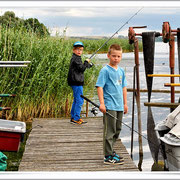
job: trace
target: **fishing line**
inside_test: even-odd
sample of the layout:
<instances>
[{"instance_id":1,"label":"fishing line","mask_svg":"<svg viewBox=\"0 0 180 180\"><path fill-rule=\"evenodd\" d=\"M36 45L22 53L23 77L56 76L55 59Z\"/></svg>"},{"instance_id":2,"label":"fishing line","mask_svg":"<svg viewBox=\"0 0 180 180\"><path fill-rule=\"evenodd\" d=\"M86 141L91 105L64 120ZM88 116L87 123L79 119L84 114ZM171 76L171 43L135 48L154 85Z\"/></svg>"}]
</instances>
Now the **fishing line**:
<instances>
[{"instance_id":1,"label":"fishing line","mask_svg":"<svg viewBox=\"0 0 180 180\"><path fill-rule=\"evenodd\" d=\"M102 47L101 45L97 50L98 51L96 51L91 55L89 59L93 59L92 58L106 43L107 45L107 41L108 43L114 36L114 35L118 34L119 31L127 24L128 24L131 19L133 19L133 17L137 15L144 7L141 8L127 20L114 34L103 44L102 43Z\"/></svg>"},{"instance_id":2,"label":"fishing line","mask_svg":"<svg viewBox=\"0 0 180 180\"><path fill-rule=\"evenodd\" d=\"M32 129L33 129L37 127L43 128L43 126L41 125L37 125L26 131L26 133L28 133L32 131Z\"/></svg>"},{"instance_id":3,"label":"fishing line","mask_svg":"<svg viewBox=\"0 0 180 180\"><path fill-rule=\"evenodd\" d=\"M155 143L147 139L147 137L146 137L137 131L133 129L128 125L122 121L122 124L129 128L130 130L135 132L142 137L154 145L157 145ZM85 96L81 95L81 97L92 104L96 107L99 108L99 104L98 106L97 104L93 102L89 99L86 97ZM108 112L106 110L106 114L107 114L113 118L114 118L119 121L117 118ZM178 159L167 151L165 151L167 154L179 161ZM164 151L161 146L160 144L159 148L159 150L160 148L163 153Z\"/></svg>"}]
</instances>

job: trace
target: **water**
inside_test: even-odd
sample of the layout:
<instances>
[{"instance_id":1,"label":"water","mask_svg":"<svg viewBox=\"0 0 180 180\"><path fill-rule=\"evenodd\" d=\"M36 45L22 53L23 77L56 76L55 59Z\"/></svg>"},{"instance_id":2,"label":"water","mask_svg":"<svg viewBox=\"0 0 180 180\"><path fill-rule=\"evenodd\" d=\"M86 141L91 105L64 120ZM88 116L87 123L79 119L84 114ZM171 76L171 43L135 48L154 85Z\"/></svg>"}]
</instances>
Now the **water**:
<instances>
[{"instance_id":1,"label":"water","mask_svg":"<svg viewBox=\"0 0 180 180\"><path fill-rule=\"evenodd\" d=\"M169 61L169 45L161 42L157 42L155 46L154 72L155 75L159 73L164 74L170 74ZM125 71L128 84L127 88L133 88L133 77L134 57L134 53L123 53L122 62L121 60L120 65ZM148 144L147 140L143 138L143 156L142 171L151 171L152 165L153 165L153 161ZM141 110L142 132L143 136L147 137L147 107L143 103L148 101L147 93L142 93L140 98L141 102ZM170 112L169 108L162 108L152 107L152 111L155 123L156 125L160 121L164 120ZM129 128L124 125L123 126L120 136L121 140L130 154L131 148L131 132ZM156 76L153 80L153 89L161 89L166 90L164 89L170 90L170 87L164 87L164 83L169 83L171 78L165 77L161 78ZM140 89L147 89L146 85L144 65L143 58L143 54L141 51L139 54L140 67L139 72L140 70ZM132 99L133 95L132 92L128 92L127 96L129 112L124 116L123 121L125 123L131 127L132 115ZM152 93L151 98L151 102L170 102L171 100L170 93ZM138 165L139 159L139 155L138 134L134 133L133 161ZM106 54L100 54L96 56L101 64L106 65L108 62ZM177 51L177 45L175 48L175 74L179 74L178 70ZM135 105L135 130L138 131L137 123L138 124L137 118L136 102ZM175 94L175 102L178 102L179 98L179 94ZM175 78L175 83L179 83L179 78ZM98 112L98 116L102 116L102 112ZM175 87L176 90L180 90L179 87Z\"/></svg>"}]
</instances>

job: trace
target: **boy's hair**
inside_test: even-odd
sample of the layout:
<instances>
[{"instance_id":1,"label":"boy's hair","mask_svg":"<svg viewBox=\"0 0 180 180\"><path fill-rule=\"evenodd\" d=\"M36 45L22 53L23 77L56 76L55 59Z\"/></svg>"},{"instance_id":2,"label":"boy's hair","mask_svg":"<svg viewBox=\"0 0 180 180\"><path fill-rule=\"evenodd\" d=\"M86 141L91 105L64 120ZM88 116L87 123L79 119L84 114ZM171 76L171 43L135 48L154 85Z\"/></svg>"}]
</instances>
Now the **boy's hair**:
<instances>
[{"instance_id":1,"label":"boy's hair","mask_svg":"<svg viewBox=\"0 0 180 180\"><path fill-rule=\"evenodd\" d=\"M73 49L74 50L78 48L84 47L83 48L85 47L82 46L74 46Z\"/></svg>"},{"instance_id":2,"label":"boy's hair","mask_svg":"<svg viewBox=\"0 0 180 180\"><path fill-rule=\"evenodd\" d=\"M109 47L108 54L110 54L112 50L117 50L122 51L122 49L120 45L118 44L113 44Z\"/></svg>"}]
</instances>

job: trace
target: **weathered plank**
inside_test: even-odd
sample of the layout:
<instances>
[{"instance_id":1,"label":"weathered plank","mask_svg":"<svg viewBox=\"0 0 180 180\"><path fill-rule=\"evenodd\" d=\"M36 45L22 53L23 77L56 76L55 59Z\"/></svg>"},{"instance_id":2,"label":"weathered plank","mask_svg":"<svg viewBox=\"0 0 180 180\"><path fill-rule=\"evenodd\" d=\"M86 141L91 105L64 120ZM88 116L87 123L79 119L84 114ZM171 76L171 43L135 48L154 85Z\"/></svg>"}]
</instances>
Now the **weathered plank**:
<instances>
[{"instance_id":1,"label":"weathered plank","mask_svg":"<svg viewBox=\"0 0 180 180\"><path fill-rule=\"evenodd\" d=\"M19 171L139 171L131 159L126 149L120 140L118 140L114 147L117 153L124 157L125 161L124 165L104 165L103 160L103 127L102 118L98 117L99 118L85 118L89 123L82 125L74 125L69 123L69 119L34 119L33 124L33 128L26 143L26 147L23 156L22 160L19 167ZM42 126L42 128L39 127Z\"/></svg>"},{"instance_id":2,"label":"weathered plank","mask_svg":"<svg viewBox=\"0 0 180 180\"><path fill-rule=\"evenodd\" d=\"M170 103L156 102L146 102L145 101L144 106L158 107L172 108L175 108L180 105L180 103Z\"/></svg>"}]
</instances>

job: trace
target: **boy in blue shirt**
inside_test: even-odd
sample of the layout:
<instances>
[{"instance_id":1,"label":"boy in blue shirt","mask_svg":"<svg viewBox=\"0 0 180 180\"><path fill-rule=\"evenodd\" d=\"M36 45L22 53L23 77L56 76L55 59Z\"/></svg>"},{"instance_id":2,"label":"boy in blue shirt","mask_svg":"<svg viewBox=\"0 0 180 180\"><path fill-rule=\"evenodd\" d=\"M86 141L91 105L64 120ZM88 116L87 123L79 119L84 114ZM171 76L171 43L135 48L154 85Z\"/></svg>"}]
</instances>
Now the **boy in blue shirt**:
<instances>
[{"instance_id":1,"label":"boy in blue shirt","mask_svg":"<svg viewBox=\"0 0 180 180\"><path fill-rule=\"evenodd\" d=\"M100 103L100 108L99 106L100 111L104 113L103 118L104 129L103 132L103 143L104 157L104 163L107 164L122 164L124 163L124 159L115 153L114 148L113 150L114 144L118 138L121 130L123 113L123 111L125 115L128 111L127 102L127 88L126 90L127 83L124 70L117 65L121 62L122 54L122 48L117 44L112 44L109 49L107 56L109 60L109 64L102 68L99 74L98 79L96 84L97 90L98 95ZM113 115L115 118L111 117L110 115L106 114L106 111Z\"/></svg>"},{"instance_id":2,"label":"boy in blue shirt","mask_svg":"<svg viewBox=\"0 0 180 180\"><path fill-rule=\"evenodd\" d=\"M83 64L81 57L81 56L83 52L84 46L82 42L78 41L73 44L73 53L70 64L69 69L68 76L67 81L68 79L68 85L71 86L71 87L73 91L73 96L74 98L71 110L71 118L70 122L73 124L77 124L79 125L85 123L87 123L81 119L80 116L81 110L84 100L80 95L83 95L84 76L84 71L88 68L92 67L93 66L89 63L90 61L90 59L86 59Z\"/></svg>"}]
</instances>

